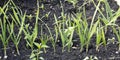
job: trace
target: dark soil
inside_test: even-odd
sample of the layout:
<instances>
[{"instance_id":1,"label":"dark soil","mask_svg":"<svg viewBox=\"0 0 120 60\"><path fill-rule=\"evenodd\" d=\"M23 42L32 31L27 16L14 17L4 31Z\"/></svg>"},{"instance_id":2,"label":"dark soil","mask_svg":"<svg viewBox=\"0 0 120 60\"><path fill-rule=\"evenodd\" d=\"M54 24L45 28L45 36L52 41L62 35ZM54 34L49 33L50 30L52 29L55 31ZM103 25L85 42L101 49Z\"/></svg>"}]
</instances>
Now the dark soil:
<instances>
[{"instance_id":1,"label":"dark soil","mask_svg":"<svg viewBox=\"0 0 120 60\"><path fill-rule=\"evenodd\" d=\"M120 52L118 51L118 47L117 43L114 43L110 42L110 44L108 44L105 48L104 46L100 46L99 51L96 51L95 42L95 37L93 37L91 43L89 47L89 51L86 53L85 49L81 52L80 53L80 49L78 45L79 45L79 39L76 35L75 37L74 35L73 40L78 40L73 43L73 47L74 47L76 48L71 48L71 50L69 53L66 49L63 53L62 50L61 42L57 42L56 47L56 52L54 52L53 48L51 44L52 43L48 43L49 48L47 48L47 52L46 53L42 53L40 56L44 58L46 60L82 60L86 57L88 56L88 57L92 56L95 57L95 56L100 60L120 60ZM51 12L50 13L50 14L48 18L43 18L43 21L49 26L51 30L53 29L54 17L53 15L56 14L58 18L59 16L60 18L60 15L62 11L60 7L61 5L60 1L62 2L64 8L65 14L68 14L77 13L77 8L74 8L71 3L65 2L64 0L52 0L50 1L51 0L47 1L40 2L40 4L44 4L45 6L44 5L44 10L40 9L40 17L41 17L47 13ZM31 53L31 49L27 47L26 48L26 43L24 39L20 41L19 47L20 55L17 55L15 47L13 43L13 41L12 43L10 40L9 45L7 49L7 53L8 57L6 60L30 60L29 57ZM35 11L37 8L36 0L14 0L15 4L21 8L23 12L27 10L27 14L30 15L30 14L35 15ZM91 18L90 18L93 14L95 9L94 5L91 3L92 4L87 4L86 7L87 18L91 20ZM117 3L113 1L115 0L108 0L112 9L116 11L118 8L117 4L115 4ZM106 34L106 39L107 41L109 37L110 38L114 37L113 33L110 28L108 32ZM1 60L3 59L4 54L3 53L3 47L1 41L0 42L0 55L2 58ZM0 6L2 7L7 1L8 0L0 0ZM30 23L30 24L32 27L34 22L35 22L33 17L33 20L29 21L26 20L26 23ZM83 0L79 0L78 4L76 5L81 6L83 4ZM45 27L43 32L47 34L47 33L49 34L46 28ZM39 25L42 25L41 21L40 20ZM120 18L117 19L120 20ZM39 34L40 36L40 31Z\"/></svg>"}]
</instances>

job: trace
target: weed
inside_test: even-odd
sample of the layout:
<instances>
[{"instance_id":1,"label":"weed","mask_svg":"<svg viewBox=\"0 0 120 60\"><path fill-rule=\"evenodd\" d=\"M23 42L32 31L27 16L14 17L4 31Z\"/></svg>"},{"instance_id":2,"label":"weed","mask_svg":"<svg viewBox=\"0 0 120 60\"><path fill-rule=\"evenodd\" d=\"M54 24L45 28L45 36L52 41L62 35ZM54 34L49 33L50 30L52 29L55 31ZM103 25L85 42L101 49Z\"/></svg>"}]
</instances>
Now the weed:
<instances>
[{"instance_id":1,"label":"weed","mask_svg":"<svg viewBox=\"0 0 120 60\"><path fill-rule=\"evenodd\" d=\"M40 43L34 42L35 46L36 45L38 49L32 51L34 52L32 53L30 58L33 59L39 60L40 58L39 57L42 52L41 49L44 48L48 48L48 46L43 43ZM35 59L35 57L36 57L36 58Z\"/></svg>"},{"instance_id":2,"label":"weed","mask_svg":"<svg viewBox=\"0 0 120 60\"><path fill-rule=\"evenodd\" d=\"M47 34L43 34L43 31L41 26L41 34L40 38L39 38L42 45L46 46L47 47L43 47L44 52L46 53L46 48L48 48L47 43L49 39L48 40L49 36L48 38Z\"/></svg>"}]
</instances>

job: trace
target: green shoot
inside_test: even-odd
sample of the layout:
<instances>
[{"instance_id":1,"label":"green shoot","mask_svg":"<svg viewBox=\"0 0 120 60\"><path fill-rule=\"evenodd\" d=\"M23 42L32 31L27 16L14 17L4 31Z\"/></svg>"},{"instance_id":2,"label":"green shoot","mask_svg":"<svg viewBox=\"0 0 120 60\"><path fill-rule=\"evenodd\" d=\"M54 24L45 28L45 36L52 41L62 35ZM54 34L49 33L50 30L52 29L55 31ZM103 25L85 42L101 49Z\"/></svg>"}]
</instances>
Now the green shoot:
<instances>
[{"instance_id":1,"label":"green shoot","mask_svg":"<svg viewBox=\"0 0 120 60\"><path fill-rule=\"evenodd\" d=\"M119 28L118 26L116 30L115 27L111 27L113 28L113 31L117 37L118 43L118 48L119 46L118 50L120 51L120 26ZM117 29L118 29L118 30L117 31Z\"/></svg>"},{"instance_id":2,"label":"green shoot","mask_svg":"<svg viewBox=\"0 0 120 60\"><path fill-rule=\"evenodd\" d=\"M46 34L43 34L43 31L41 26L41 33L40 40L41 44L45 46L46 45L47 47L48 37ZM46 47L43 47L44 52L46 53Z\"/></svg>"},{"instance_id":3,"label":"green shoot","mask_svg":"<svg viewBox=\"0 0 120 60\"><path fill-rule=\"evenodd\" d=\"M95 32L97 28L97 26L99 22L99 19L97 22L96 21L94 25L92 22L92 26L91 24L89 29L88 24L86 17L85 12L85 9L83 9L84 14L83 12L84 16L85 16L83 19L82 14L82 13L79 13L75 15L77 16L72 18L74 18L74 21L76 25L76 32L78 33L80 40L81 46L80 53L82 51L84 46L86 46L86 53L88 50L88 46L89 48L90 41Z\"/></svg>"},{"instance_id":4,"label":"green shoot","mask_svg":"<svg viewBox=\"0 0 120 60\"><path fill-rule=\"evenodd\" d=\"M54 18L55 18L55 24L57 25L55 26L56 28L55 28L55 31L58 31L60 33L61 41L62 41L62 52L64 52L64 49L65 47L68 47L68 51L70 51L70 48L72 47L73 44L73 42L72 42L72 37L73 37L74 29L76 27L74 25L73 26L71 25L73 23L70 21L70 19L66 19L66 15L64 14L64 12L61 13L61 16L63 18L62 21L58 21L58 19L56 18L56 15L54 15ZM66 29L65 26L66 26ZM66 21L65 21L66 20ZM58 29L58 30L57 30ZM58 33L57 34L58 34Z\"/></svg>"},{"instance_id":5,"label":"green shoot","mask_svg":"<svg viewBox=\"0 0 120 60\"><path fill-rule=\"evenodd\" d=\"M56 41L58 34L57 30L55 31L56 33L55 32L56 38L55 40L53 36L53 35L48 25L43 21L42 22L42 18L39 18L39 19L44 25L47 29L50 35L49 39L50 39L51 42L54 49L54 53L56 49L56 45L57 39ZM44 17L45 17L45 16L44 15ZM55 29L56 29L56 28L55 27Z\"/></svg>"},{"instance_id":6,"label":"green shoot","mask_svg":"<svg viewBox=\"0 0 120 60\"><path fill-rule=\"evenodd\" d=\"M39 59L40 54L44 52L41 51L42 48L47 48L48 46L47 45L43 45L40 43L34 42L34 45L37 46L38 49L34 50L33 51L33 52L30 57L32 60L43 60L43 58L41 56Z\"/></svg>"},{"instance_id":7,"label":"green shoot","mask_svg":"<svg viewBox=\"0 0 120 60\"><path fill-rule=\"evenodd\" d=\"M28 28L29 26L29 24L25 26L25 29L27 30L24 30L26 42L27 42L28 46L30 46L33 52L33 50L34 46L33 46L38 34L38 25L39 13L39 3L37 3L38 8L36 14L36 20L34 28L31 34Z\"/></svg>"},{"instance_id":8,"label":"green shoot","mask_svg":"<svg viewBox=\"0 0 120 60\"><path fill-rule=\"evenodd\" d=\"M74 21L76 25L76 31L78 34L80 39L81 47L80 51L82 51L85 44L85 39L86 41L85 33L87 32L86 28L87 30L88 24L87 25L86 21L83 21L81 20L82 14L83 13L78 13L80 14L76 14L77 18L72 17L74 18ZM84 25L83 26L83 24L84 24Z\"/></svg>"},{"instance_id":9,"label":"green shoot","mask_svg":"<svg viewBox=\"0 0 120 60\"><path fill-rule=\"evenodd\" d=\"M17 36L16 37L16 33L13 32L12 36L11 37L11 38L15 45L18 55L20 55L18 48L18 45L21 39L21 34L24 29L24 23L26 15L26 14L25 12L24 16L20 16L22 20L21 23L21 25L18 32ZM14 31L14 25L12 21L12 26L8 29L13 29L10 31ZM9 33L10 33L10 32L9 31Z\"/></svg>"},{"instance_id":10,"label":"green shoot","mask_svg":"<svg viewBox=\"0 0 120 60\"><path fill-rule=\"evenodd\" d=\"M36 60L40 60L40 58L39 57L42 52L41 49L44 48L48 48L48 46L43 44L43 45L40 43L34 42L35 46L37 46L38 49L37 50L33 50L33 54L32 52L31 56L30 58L33 59L34 57L34 60L36 56ZM32 56L33 55L34 53L34 56Z\"/></svg>"},{"instance_id":11,"label":"green shoot","mask_svg":"<svg viewBox=\"0 0 120 60\"><path fill-rule=\"evenodd\" d=\"M100 45L101 41L101 29L100 31L98 27L96 33L96 50L99 51L99 47L101 44Z\"/></svg>"},{"instance_id":12,"label":"green shoot","mask_svg":"<svg viewBox=\"0 0 120 60\"><path fill-rule=\"evenodd\" d=\"M99 22L99 19L96 23L95 21L95 25L94 23L92 28L91 29L90 31L89 29L88 35L88 39L86 45L86 52L88 52L88 48L90 43L90 41L94 33L96 32L97 26Z\"/></svg>"},{"instance_id":13,"label":"green shoot","mask_svg":"<svg viewBox=\"0 0 120 60\"><path fill-rule=\"evenodd\" d=\"M4 15L2 20L2 18L0 18L0 23L1 31L0 38L2 41L4 48L4 58L7 58L6 49L7 49L8 41L9 40L12 33L12 31L8 36L7 34L8 30L7 32L7 26L8 26L7 22L9 22L8 19L8 15L7 17L6 13L8 9L9 8L7 8L3 10L4 9L0 7L0 10L3 15Z\"/></svg>"}]
</instances>

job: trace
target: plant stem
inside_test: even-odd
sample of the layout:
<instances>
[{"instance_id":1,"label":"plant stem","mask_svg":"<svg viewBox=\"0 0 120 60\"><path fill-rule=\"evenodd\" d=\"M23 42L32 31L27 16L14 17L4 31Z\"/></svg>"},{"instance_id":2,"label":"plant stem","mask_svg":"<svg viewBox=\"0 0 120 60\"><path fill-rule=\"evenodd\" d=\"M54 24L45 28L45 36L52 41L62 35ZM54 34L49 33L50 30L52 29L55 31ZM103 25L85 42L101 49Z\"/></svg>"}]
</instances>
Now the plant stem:
<instances>
[{"instance_id":1,"label":"plant stem","mask_svg":"<svg viewBox=\"0 0 120 60\"><path fill-rule=\"evenodd\" d=\"M20 55L19 49L18 48L16 44L16 50L18 55Z\"/></svg>"},{"instance_id":2,"label":"plant stem","mask_svg":"<svg viewBox=\"0 0 120 60\"><path fill-rule=\"evenodd\" d=\"M6 54L7 49L6 51L6 46L4 44L4 57L6 60L7 52Z\"/></svg>"},{"instance_id":3,"label":"plant stem","mask_svg":"<svg viewBox=\"0 0 120 60\"><path fill-rule=\"evenodd\" d=\"M44 53L46 53L46 49L44 47L43 50L44 48Z\"/></svg>"},{"instance_id":4,"label":"plant stem","mask_svg":"<svg viewBox=\"0 0 120 60\"><path fill-rule=\"evenodd\" d=\"M40 49L38 49L37 54L37 60L39 60L39 57Z\"/></svg>"},{"instance_id":5,"label":"plant stem","mask_svg":"<svg viewBox=\"0 0 120 60\"><path fill-rule=\"evenodd\" d=\"M84 51L83 50L83 46L81 44L80 52Z\"/></svg>"}]
</instances>

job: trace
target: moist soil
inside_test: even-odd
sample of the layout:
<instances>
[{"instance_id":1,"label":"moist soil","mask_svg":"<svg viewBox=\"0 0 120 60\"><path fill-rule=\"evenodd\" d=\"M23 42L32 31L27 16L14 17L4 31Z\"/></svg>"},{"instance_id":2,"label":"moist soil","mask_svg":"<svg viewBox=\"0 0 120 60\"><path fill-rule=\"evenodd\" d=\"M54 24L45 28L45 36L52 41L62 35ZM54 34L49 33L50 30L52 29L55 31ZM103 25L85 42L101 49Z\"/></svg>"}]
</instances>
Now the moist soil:
<instances>
[{"instance_id":1,"label":"moist soil","mask_svg":"<svg viewBox=\"0 0 120 60\"><path fill-rule=\"evenodd\" d=\"M62 52L62 46L61 41L57 42L56 47L56 52L54 52L54 50L51 44L52 43L48 43L49 48L46 49L46 53L44 53L44 52L39 55L45 59L43 60L82 60L86 57L88 56L89 57L94 57L92 58L97 57L98 59L99 60L120 60L120 52L118 50L118 46L116 42L109 42L108 40L107 45L106 47L105 47L101 45L99 48L99 51L96 51L95 42L95 37L93 37L90 44L89 49L87 53L86 52L85 47L82 52L80 52L79 43L79 39L77 35L74 35L73 40L74 40L73 42L73 46L70 51L69 53L66 49L64 50L66 51ZM52 31L54 24L54 14L58 17L60 17L62 10L60 7L61 7L61 2L62 4L64 9L64 13L66 14L70 14L77 13L77 7L74 8L72 4L63 0L50 0L52 1L48 0L50 1L41 1L39 5L44 4L44 9L41 8L40 10L40 14L39 16L41 17L47 13L51 12L50 13L48 17L49 18L42 18L42 19L50 28ZM20 55L17 54L16 51L15 47L12 41L9 41L9 45L7 49L7 53L8 57L6 60L26 60L30 60L31 49L27 47L26 46L26 41L23 39L22 39L19 45L19 47ZM27 14L30 15L30 14L35 15L35 14L37 7L36 0L14 0L14 3L19 7L20 7L23 12L27 11ZM86 15L89 20L91 20L91 18L95 10L95 8L93 4L94 3L90 3L85 5L86 6L85 10L86 8ZM111 8L115 11L119 8L118 7L115 1L113 0L108 0L109 3ZM105 36L106 36L106 40L111 39L115 36L111 30L111 28L109 28ZM3 53L3 46L0 40L0 54L1 60L5 60L5 59L3 59L4 54ZM27 21L26 19L26 23L30 23L31 26L33 26L35 22L35 21L33 18L31 21ZM8 0L0 0L0 6L2 7L7 1ZM83 0L79 0L79 3L78 1L77 6L81 6L82 5L84 1ZM48 30L45 28L44 27L43 33L49 34ZM43 25L43 22L42 24L40 20L39 22L39 26ZM118 18L118 20L117 24L119 25L119 22L120 18ZM58 40L61 40L59 37ZM40 34L41 33L37 34L40 35Z\"/></svg>"}]
</instances>

